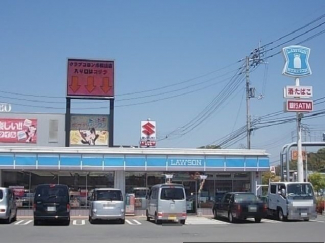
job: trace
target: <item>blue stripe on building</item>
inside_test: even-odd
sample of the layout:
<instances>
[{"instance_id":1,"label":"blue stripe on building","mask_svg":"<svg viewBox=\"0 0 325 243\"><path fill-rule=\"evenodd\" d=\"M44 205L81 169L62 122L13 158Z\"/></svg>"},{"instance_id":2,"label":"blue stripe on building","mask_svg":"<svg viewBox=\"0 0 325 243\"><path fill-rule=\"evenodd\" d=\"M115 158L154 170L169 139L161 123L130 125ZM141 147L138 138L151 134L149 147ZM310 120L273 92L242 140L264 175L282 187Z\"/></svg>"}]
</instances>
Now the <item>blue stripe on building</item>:
<instances>
[{"instance_id":1,"label":"blue stripe on building","mask_svg":"<svg viewBox=\"0 0 325 243\"><path fill-rule=\"evenodd\" d=\"M51 154L43 155L43 154L38 156L38 165L41 166L58 166L59 164L59 155L55 155Z\"/></svg>"},{"instance_id":2,"label":"blue stripe on building","mask_svg":"<svg viewBox=\"0 0 325 243\"><path fill-rule=\"evenodd\" d=\"M36 155L30 154L18 154L20 155L16 155L15 160L15 165L18 166L36 166L36 157L37 159Z\"/></svg>"}]
</instances>

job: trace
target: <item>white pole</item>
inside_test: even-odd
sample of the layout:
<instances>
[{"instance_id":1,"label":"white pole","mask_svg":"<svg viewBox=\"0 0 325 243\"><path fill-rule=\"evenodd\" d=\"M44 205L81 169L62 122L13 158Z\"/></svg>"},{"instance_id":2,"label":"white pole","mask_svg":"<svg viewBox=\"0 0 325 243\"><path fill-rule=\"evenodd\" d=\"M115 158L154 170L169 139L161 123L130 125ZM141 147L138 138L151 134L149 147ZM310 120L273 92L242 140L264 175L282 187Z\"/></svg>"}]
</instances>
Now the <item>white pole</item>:
<instances>
[{"instance_id":1,"label":"white pole","mask_svg":"<svg viewBox=\"0 0 325 243\"><path fill-rule=\"evenodd\" d=\"M301 123L302 113L297 112L297 149L298 154L297 169L297 176L298 182L303 182L304 180L303 167L302 150L301 130ZM296 86L300 86L299 79L300 78L296 78Z\"/></svg>"}]
</instances>

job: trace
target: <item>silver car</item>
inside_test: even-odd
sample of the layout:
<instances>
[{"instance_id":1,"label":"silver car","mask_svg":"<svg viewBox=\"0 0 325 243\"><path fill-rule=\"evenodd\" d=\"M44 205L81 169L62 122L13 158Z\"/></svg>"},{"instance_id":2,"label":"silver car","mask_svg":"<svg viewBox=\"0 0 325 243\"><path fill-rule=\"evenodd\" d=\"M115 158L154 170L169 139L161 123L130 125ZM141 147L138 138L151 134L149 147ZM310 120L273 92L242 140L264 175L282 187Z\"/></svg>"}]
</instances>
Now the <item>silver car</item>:
<instances>
[{"instance_id":1,"label":"silver car","mask_svg":"<svg viewBox=\"0 0 325 243\"><path fill-rule=\"evenodd\" d=\"M177 221L181 224L185 224L187 217L186 196L184 186L180 184L172 184L160 184L152 186L150 191L147 197L147 206L146 213L147 221L149 221L153 218L156 224L160 224L164 221L170 220Z\"/></svg>"},{"instance_id":2,"label":"silver car","mask_svg":"<svg viewBox=\"0 0 325 243\"><path fill-rule=\"evenodd\" d=\"M93 190L90 198L89 217L89 222L92 223L96 220L119 220L120 223L123 224L125 223L125 205L121 189L111 188L98 188Z\"/></svg>"},{"instance_id":3,"label":"silver car","mask_svg":"<svg viewBox=\"0 0 325 243\"><path fill-rule=\"evenodd\" d=\"M10 223L13 221L16 221L17 214L17 210L15 198L14 194L12 189L1 187L0 188L0 219L9 224Z\"/></svg>"}]
</instances>

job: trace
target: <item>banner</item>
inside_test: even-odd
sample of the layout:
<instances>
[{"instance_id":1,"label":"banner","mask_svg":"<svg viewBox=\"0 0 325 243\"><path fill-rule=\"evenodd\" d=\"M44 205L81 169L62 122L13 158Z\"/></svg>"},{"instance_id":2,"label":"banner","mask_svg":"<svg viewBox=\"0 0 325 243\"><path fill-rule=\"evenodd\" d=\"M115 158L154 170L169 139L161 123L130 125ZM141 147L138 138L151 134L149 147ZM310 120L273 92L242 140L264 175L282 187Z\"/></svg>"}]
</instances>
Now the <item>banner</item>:
<instances>
[{"instance_id":1,"label":"banner","mask_svg":"<svg viewBox=\"0 0 325 243\"><path fill-rule=\"evenodd\" d=\"M108 130L108 121L109 117L106 115L71 115L70 138L70 145L91 145L108 146L108 139L109 135Z\"/></svg>"},{"instance_id":2,"label":"banner","mask_svg":"<svg viewBox=\"0 0 325 243\"><path fill-rule=\"evenodd\" d=\"M35 144L37 141L37 119L26 119L4 118L0 118L0 143L31 143Z\"/></svg>"}]
</instances>

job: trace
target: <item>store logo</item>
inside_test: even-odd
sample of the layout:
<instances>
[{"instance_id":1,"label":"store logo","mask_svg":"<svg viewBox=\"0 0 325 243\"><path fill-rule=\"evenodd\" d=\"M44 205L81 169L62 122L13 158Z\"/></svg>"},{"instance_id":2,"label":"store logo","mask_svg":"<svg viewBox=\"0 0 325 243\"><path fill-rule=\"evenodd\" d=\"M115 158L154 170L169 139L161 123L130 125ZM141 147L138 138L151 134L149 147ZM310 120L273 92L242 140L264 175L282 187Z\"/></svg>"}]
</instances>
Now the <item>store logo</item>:
<instances>
[{"instance_id":1,"label":"store logo","mask_svg":"<svg viewBox=\"0 0 325 243\"><path fill-rule=\"evenodd\" d=\"M141 127L143 128L142 133L149 137L155 133L155 126L149 122L145 124Z\"/></svg>"}]
</instances>

